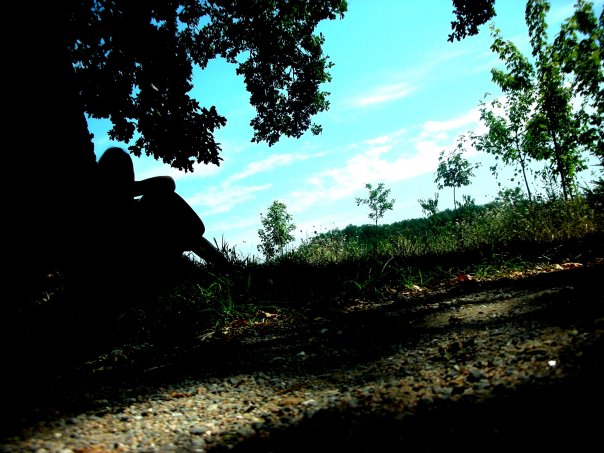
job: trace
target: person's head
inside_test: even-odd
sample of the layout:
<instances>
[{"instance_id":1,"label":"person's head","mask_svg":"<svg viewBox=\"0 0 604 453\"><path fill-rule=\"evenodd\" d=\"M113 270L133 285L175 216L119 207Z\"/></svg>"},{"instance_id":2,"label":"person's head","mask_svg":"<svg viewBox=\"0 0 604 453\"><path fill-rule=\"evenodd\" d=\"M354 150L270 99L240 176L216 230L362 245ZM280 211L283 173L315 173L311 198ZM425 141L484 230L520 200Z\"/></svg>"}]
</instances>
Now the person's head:
<instances>
[{"instance_id":1,"label":"person's head","mask_svg":"<svg viewBox=\"0 0 604 453\"><path fill-rule=\"evenodd\" d=\"M132 161L130 155L122 149L117 147L111 147L106 150L100 158L98 162L99 175L103 183L107 188L111 187L113 190L128 193L132 190L132 186L134 182L134 170Z\"/></svg>"}]
</instances>

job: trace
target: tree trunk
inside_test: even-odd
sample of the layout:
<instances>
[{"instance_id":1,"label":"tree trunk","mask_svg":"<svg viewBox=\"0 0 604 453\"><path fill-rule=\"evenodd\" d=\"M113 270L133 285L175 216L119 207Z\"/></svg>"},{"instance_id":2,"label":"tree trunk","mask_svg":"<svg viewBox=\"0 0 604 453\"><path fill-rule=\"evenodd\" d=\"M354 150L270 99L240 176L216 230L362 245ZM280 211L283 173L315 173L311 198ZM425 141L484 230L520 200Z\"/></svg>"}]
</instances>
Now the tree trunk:
<instances>
[{"instance_id":1,"label":"tree trunk","mask_svg":"<svg viewBox=\"0 0 604 453\"><path fill-rule=\"evenodd\" d=\"M74 71L68 56L67 39L69 2L41 2L31 11L27 11L20 29L14 33L7 66L9 101L9 132L12 144L6 151L10 164L8 168L14 178L12 190L8 194L8 214L9 234L4 238L13 275L18 281L38 272L66 269L79 266L74 260L77 253L81 258L87 254L86 242L90 235L91 199L95 168L95 156L85 117L73 83ZM11 20L15 20L24 14L20 11L13 11Z\"/></svg>"}]
</instances>

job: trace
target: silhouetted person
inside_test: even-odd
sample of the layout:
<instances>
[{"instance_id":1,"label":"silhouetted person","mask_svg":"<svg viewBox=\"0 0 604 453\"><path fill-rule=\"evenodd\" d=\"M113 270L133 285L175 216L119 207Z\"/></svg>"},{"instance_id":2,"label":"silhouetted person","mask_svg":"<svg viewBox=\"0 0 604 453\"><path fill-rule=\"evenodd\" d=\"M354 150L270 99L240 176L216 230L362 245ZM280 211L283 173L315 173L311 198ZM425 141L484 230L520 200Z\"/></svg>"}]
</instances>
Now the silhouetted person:
<instances>
[{"instance_id":1,"label":"silhouetted person","mask_svg":"<svg viewBox=\"0 0 604 453\"><path fill-rule=\"evenodd\" d=\"M224 259L220 252L204 237L205 227L201 219L183 199L175 192L175 182L170 176L162 176L136 181L132 161L129 154L120 148L114 147L106 150L98 162L98 186L99 224L95 230L99 232L98 243L103 275L109 279L113 278L129 280L140 279L155 284L175 271L185 251L191 251L207 262L224 264Z\"/></svg>"},{"instance_id":2,"label":"silhouetted person","mask_svg":"<svg viewBox=\"0 0 604 453\"><path fill-rule=\"evenodd\" d=\"M62 366L61 357L68 361L85 357L120 341L128 336L128 318L139 315L140 309L161 301L156 297L181 279L182 273L193 269L182 254L187 251L192 251L205 261L221 267L228 263L219 250L203 237L205 230L203 222L193 210L175 191L175 182L171 177L163 176L136 181L133 164L129 154L119 148L108 148L96 163L84 184L71 190L87 190L88 199L71 212L69 219L75 219L70 231L80 227L81 232L64 240L62 235L54 244L55 248L68 247L75 252L66 255L69 259L67 272L59 269L63 292L57 296L58 304L51 306L47 317L37 317L32 331L35 335L24 337L21 343L28 342L27 349L40 358L32 363L32 376L38 366ZM24 369L21 359L15 354L13 361ZM39 361L47 357L44 365Z\"/></svg>"}]
</instances>

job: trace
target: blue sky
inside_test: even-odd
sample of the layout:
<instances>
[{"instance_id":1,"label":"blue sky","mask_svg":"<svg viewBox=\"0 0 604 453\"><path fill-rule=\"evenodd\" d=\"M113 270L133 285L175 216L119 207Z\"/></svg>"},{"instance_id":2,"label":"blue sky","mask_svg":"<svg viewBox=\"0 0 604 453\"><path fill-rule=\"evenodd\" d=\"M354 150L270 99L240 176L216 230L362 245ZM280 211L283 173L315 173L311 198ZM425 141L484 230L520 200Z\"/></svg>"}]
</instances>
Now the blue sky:
<instances>
[{"instance_id":1,"label":"blue sky","mask_svg":"<svg viewBox=\"0 0 604 453\"><path fill-rule=\"evenodd\" d=\"M228 124L215 134L223 149L221 166L198 165L193 173L180 172L151 158L134 158L136 179L169 174L176 180L177 191L190 203L206 225L206 237L234 246L242 256L257 254L259 219L275 199L285 203L297 227L295 234L297 242L309 238L316 232L370 223L367 206L356 206L355 197L367 197L366 183L384 183L396 202L380 223L389 223L423 216L418 199L433 198L437 188L434 181L439 152L455 148L457 136L471 130L480 130L478 104L486 92L495 95L499 93L490 76L490 69L502 65L490 50L491 38L487 26L483 26L479 35L454 43L447 42L453 17L451 0L402 1L398 0L349 0L349 9L344 19L320 23L319 30L325 37L324 51L335 65L330 71L334 79L323 88L330 93L331 108L314 119L323 126L323 134L314 137L310 132L298 139L283 139L274 146L251 143L253 133L248 123L255 116L241 77L235 75L235 66L215 60L202 72L196 72L192 94L204 106L215 105ZM505 38L512 40L526 55L530 54L522 0L497 0L495 23ZM464 193L472 196L479 205L493 200L499 188L489 171L490 157L475 152L467 155L471 162L482 162L471 185L458 191L458 201ZM108 139L109 122L101 120L89 120L97 158L110 146L127 146ZM572 14L574 0L553 0L548 22L551 38L555 35L561 21ZM439 207L442 211L453 206L452 189L440 190ZM602 8L602 0L593 3L598 13ZM587 171L582 176L587 181L593 179Z\"/></svg>"}]
</instances>

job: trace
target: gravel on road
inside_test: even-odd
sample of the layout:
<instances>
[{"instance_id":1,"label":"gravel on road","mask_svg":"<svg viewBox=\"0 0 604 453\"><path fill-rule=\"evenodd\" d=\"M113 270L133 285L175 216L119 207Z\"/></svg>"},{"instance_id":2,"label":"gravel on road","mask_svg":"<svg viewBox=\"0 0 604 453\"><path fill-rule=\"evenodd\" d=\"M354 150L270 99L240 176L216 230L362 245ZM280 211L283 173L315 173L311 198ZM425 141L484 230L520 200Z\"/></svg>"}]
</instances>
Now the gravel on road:
<instances>
[{"instance_id":1,"label":"gravel on road","mask_svg":"<svg viewBox=\"0 0 604 453\"><path fill-rule=\"evenodd\" d=\"M456 451L463 449L506 451L511 448L561 451L566 446L578 451L597 440L602 428L604 303L602 290L602 264L492 281L464 281L438 290L408 289L380 301L349 301L330 311L295 315L275 312L261 325L232 325L230 329L201 333L195 343L179 345L125 345L36 385L20 390L23 404L3 409L7 429L0 443L1 452L99 453L103 452L336 451Z\"/></svg>"}]
</instances>

